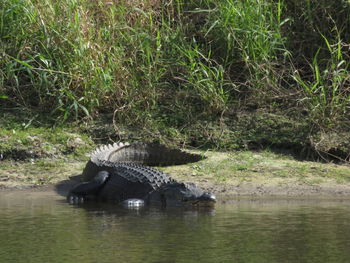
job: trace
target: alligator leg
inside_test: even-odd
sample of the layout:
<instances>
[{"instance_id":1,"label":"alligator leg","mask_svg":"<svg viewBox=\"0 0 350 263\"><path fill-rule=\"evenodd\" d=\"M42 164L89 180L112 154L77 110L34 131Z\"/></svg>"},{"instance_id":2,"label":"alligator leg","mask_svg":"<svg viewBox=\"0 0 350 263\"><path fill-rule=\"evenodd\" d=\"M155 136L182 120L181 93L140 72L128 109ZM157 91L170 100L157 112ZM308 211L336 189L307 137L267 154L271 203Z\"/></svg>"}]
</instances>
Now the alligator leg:
<instances>
[{"instance_id":1,"label":"alligator leg","mask_svg":"<svg viewBox=\"0 0 350 263\"><path fill-rule=\"evenodd\" d=\"M106 171L101 171L90 181L81 183L74 187L69 193L67 197L68 202L71 204L79 204L84 203L84 201L92 199L95 199L98 192L102 189L106 182L109 177L109 173Z\"/></svg>"}]
</instances>

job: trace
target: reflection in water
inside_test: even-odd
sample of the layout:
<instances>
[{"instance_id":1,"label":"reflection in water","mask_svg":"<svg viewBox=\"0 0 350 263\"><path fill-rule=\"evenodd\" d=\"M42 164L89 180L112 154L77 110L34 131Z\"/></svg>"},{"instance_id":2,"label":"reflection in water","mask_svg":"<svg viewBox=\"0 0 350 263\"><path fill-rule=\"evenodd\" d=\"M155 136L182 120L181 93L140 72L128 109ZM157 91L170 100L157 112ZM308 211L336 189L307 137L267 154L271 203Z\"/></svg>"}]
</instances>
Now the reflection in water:
<instances>
[{"instance_id":1,"label":"reflection in water","mask_svg":"<svg viewBox=\"0 0 350 263\"><path fill-rule=\"evenodd\" d=\"M350 211L349 201L317 201L251 201L245 200L220 203L216 206L215 211L147 208L139 210L129 210L103 204L78 207L68 205L64 198L52 192L16 192L0 192L0 262L102 262L150 262L154 263L167 262L283 262L347 262L350 257L350 225L349 221Z\"/></svg>"}]
</instances>

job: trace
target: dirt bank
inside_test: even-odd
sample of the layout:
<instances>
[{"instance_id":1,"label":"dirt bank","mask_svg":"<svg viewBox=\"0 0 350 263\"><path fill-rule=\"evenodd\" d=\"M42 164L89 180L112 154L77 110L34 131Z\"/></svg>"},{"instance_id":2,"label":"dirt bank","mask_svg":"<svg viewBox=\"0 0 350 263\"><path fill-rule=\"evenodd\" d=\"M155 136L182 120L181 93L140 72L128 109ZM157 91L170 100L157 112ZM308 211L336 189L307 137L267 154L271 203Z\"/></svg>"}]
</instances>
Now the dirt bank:
<instances>
[{"instance_id":1,"label":"dirt bank","mask_svg":"<svg viewBox=\"0 0 350 263\"><path fill-rule=\"evenodd\" d=\"M236 197L297 198L339 199L350 198L350 167L346 165L340 165L297 161L292 158L269 152L202 152L207 158L201 162L184 165L159 168L168 173L176 180L196 183L205 189L216 194L221 197ZM77 177L85 165L86 161L78 161L61 159L57 160L48 159L28 162L1 161L0 174L0 189L14 189L33 188L51 185L60 185L61 192L67 191L77 181Z\"/></svg>"},{"instance_id":2,"label":"dirt bank","mask_svg":"<svg viewBox=\"0 0 350 263\"><path fill-rule=\"evenodd\" d=\"M350 184L339 183L331 182L314 185L305 184L292 179L293 180L286 180L283 182L278 182L278 180L270 182L263 182L259 180L248 182L250 183L225 184L221 184L210 182L199 182L198 184L219 196L227 198L238 198L242 197L261 198L280 198L307 199L311 198L316 199L350 199Z\"/></svg>"}]
</instances>

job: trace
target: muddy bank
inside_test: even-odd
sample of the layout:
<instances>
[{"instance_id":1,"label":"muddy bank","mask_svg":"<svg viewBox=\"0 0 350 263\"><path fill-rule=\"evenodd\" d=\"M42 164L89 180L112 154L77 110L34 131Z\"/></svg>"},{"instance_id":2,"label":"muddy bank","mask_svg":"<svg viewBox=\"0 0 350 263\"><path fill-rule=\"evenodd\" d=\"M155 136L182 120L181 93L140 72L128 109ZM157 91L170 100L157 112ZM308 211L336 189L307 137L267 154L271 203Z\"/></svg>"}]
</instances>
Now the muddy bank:
<instances>
[{"instance_id":1,"label":"muddy bank","mask_svg":"<svg viewBox=\"0 0 350 263\"><path fill-rule=\"evenodd\" d=\"M350 199L350 183L346 182L340 183L330 179L326 182L311 184L301 182L296 178L283 179L279 178L272 179L260 178L253 179L248 182L242 182L238 180L227 182L219 182L215 179L209 180L210 179L195 178L192 176L185 178L176 174L172 174L172 177L178 180L195 183L204 189L217 195L220 200L247 198L290 199ZM23 190L30 191L54 191L65 197L69 190L80 181L79 175L76 173L70 175L66 174L59 178L56 178L56 182L52 182L44 184L38 184L21 182L14 180L0 181L0 191L19 191Z\"/></svg>"},{"instance_id":2,"label":"muddy bank","mask_svg":"<svg viewBox=\"0 0 350 263\"><path fill-rule=\"evenodd\" d=\"M222 184L214 182L198 182L194 181L204 189L213 193L218 197L219 201L223 201L231 199L247 199L245 198L253 199L257 198L270 199L305 199L328 200L337 200L350 199L350 184L342 184L334 183L314 185L299 184L295 182L287 182L283 185L277 184L272 182L263 184L259 181L242 184L233 185L231 184ZM0 187L0 191L26 191L30 192L45 191L53 191L62 196L66 196L70 189L79 182L76 177L73 179L68 179L58 183L38 186L32 185L17 184L13 182L6 185L1 183Z\"/></svg>"},{"instance_id":3,"label":"muddy bank","mask_svg":"<svg viewBox=\"0 0 350 263\"><path fill-rule=\"evenodd\" d=\"M222 152L208 152L199 152L208 158L198 162L185 165L163 167L159 168L178 181L193 182L205 189L221 197L234 198L248 197L253 198L287 198L350 199L350 166L345 164L341 165L337 164L299 161L287 156L265 151L256 152L250 151ZM75 184L79 181L79 175L86 164L86 160L58 159L47 159L29 162L1 161L0 170L0 189L9 190L35 188L49 187L57 189L63 195Z\"/></svg>"},{"instance_id":4,"label":"muddy bank","mask_svg":"<svg viewBox=\"0 0 350 263\"><path fill-rule=\"evenodd\" d=\"M288 198L295 199L350 199L350 184L339 184L335 183L315 185L300 184L296 182L287 182L283 185L271 182L262 184L262 183L258 181L256 182L252 182L245 184L231 185L207 183L207 182L203 184L199 183L204 188L225 199L236 198L265 198L284 199Z\"/></svg>"}]
</instances>

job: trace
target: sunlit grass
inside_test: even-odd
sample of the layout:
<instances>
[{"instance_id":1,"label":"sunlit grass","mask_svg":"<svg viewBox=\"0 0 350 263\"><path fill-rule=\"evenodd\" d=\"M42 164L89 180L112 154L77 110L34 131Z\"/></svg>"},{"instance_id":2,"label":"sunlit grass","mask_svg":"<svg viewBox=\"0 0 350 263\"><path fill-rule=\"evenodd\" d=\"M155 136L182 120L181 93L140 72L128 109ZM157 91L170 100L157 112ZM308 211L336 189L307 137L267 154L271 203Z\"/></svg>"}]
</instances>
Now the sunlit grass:
<instances>
[{"instance_id":1,"label":"sunlit grass","mask_svg":"<svg viewBox=\"0 0 350 263\"><path fill-rule=\"evenodd\" d=\"M345 1L284 1L233 0L217 1L208 0L194 1L110 1L66 0L58 2L51 0L3 0L0 4L0 102L8 108L21 107L34 116L44 115L48 121L55 124L75 120L98 119L99 114L109 114L116 127L125 126L145 131L159 141L159 133L171 140L172 133L177 135L178 143L205 140L207 144L220 148L232 148L229 140L212 139L209 129L204 129L196 123L209 122L203 127L211 127L212 123L219 123L220 130L224 131L224 119L228 122L236 118L236 113L252 109L287 112L292 118L312 123L310 133L345 127L349 120L349 60L347 39L350 33L350 4Z\"/></svg>"},{"instance_id":2,"label":"sunlit grass","mask_svg":"<svg viewBox=\"0 0 350 263\"><path fill-rule=\"evenodd\" d=\"M245 182L254 182L269 183L281 180L285 180L285 184L290 180L304 184L311 184L315 185L328 182L329 179L339 183L346 183L350 182L350 167L343 165L336 165L303 161L298 161L289 156L273 153L269 151L254 152L248 151L236 151L231 153L217 152L206 152L207 159L194 164L190 164L185 166L178 166L161 168L175 177L186 181L194 180L200 182L204 180L223 182L230 184L237 184Z\"/></svg>"}]
</instances>

